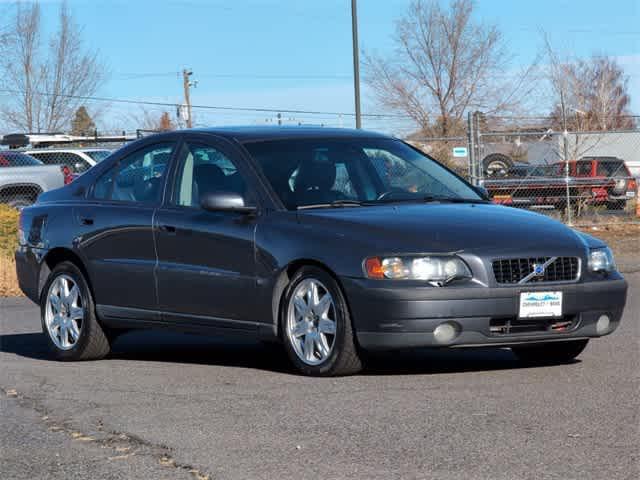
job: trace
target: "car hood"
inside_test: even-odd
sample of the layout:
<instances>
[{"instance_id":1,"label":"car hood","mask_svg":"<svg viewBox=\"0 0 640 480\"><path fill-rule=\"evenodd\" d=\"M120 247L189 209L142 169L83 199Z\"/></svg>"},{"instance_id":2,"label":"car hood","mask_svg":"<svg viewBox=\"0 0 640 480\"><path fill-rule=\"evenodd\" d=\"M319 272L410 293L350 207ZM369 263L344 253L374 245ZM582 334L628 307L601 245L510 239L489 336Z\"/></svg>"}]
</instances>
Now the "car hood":
<instances>
[{"instance_id":1,"label":"car hood","mask_svg":"<svg viewBox=\"0 0 640 480\"><path fill-rule=\"evenodd\" d=\"M519 209L489 204L464 204L428 203L424 204L403 204L307 210L299 211L299 221L307 226L325 229L357 244L365 244L381 253L402 252L421 253L438 253L462 251L480 253L499 252L503 254L510 252L535 255L553 255L576 254L584 252L593 240L582 236L559 222L542 215Z\"/></svg>"}]
</instances>

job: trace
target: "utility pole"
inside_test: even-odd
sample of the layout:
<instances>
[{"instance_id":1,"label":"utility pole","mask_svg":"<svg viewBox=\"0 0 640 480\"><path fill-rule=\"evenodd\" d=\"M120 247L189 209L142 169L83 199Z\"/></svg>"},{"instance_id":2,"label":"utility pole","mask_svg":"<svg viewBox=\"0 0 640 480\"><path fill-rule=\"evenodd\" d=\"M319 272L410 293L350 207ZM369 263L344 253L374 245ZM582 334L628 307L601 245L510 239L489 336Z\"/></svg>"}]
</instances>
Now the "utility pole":
<instances>
[{"instance_id":1,"label":"utility pole","mask_svg":"<svg viewBox=\"0 0 640 480\"><path fill-rule=\"evenodd\" d=\"M189 69L183 69L183 83L185 103L187 108L187 128L192 128L192 109L190 97L190 88L197 86L197 81L193 82L189 79L193 75L193 71Z\"/></svg>"},{"instance_id":2,"label":"utility pole","mask_svg":"<svg viewBox=\"0 0 640 480\"><path fill-rule=\"evenodd\" d=\"M356 129L361 129L360 89L359 60L358 33L357 10L357 0L351 0L352 26L353 59L354 77L355 110Z\"/></svg>"},{"instance_id":3,"label":"utility pole","mask_svg":"<svg viewBox=\"0 0 640 480\"><path fill-rule=\"evenodd\" d=\"M566 212L567 222L570 227L572 224L572 218L571 203L569 183L570 181L570 168L568 150L568 136L566 112L566 106L564 94L564 87L560 90L561 102L562 123L563 133L563 154L565 165L566 207Z\"/></svg>"},{"instance_id":4,"label":"utility pole","mask_svg":"<svg viewBox=\"0 0 640 480\"><path fill-rule=\"evenodd\" d=\"M476 186L476 179L475 150L474 115L470 110L467 116L468 156L468 173L472 184Z\"/></svg>"}]
</instances>

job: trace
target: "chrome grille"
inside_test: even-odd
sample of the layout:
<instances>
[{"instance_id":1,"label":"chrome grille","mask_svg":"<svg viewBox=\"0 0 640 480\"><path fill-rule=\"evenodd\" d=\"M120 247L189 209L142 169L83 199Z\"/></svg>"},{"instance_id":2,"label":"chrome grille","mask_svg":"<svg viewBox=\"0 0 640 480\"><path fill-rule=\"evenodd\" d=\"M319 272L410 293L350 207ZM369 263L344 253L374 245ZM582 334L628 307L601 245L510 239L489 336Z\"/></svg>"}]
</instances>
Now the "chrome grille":
<instances>
[{"instance_id":1,"label":"chrome grille","mask_svg":"<svg viewBox=\"0 0 640 480\"><path fill-rule=\"evenodd\" d=\"M497 283L502 284L516 284L532 274L536 265L543 265L550 261L553 257L534 257L530 258L522 258L502 259L493 261L492 265L495 278ZM545 267L543 274L531 277L526 283L554 282L565 281L573 281L577 280L579 273L579 259L576 257L558 257Z\"/></svg>"}]
</instances>

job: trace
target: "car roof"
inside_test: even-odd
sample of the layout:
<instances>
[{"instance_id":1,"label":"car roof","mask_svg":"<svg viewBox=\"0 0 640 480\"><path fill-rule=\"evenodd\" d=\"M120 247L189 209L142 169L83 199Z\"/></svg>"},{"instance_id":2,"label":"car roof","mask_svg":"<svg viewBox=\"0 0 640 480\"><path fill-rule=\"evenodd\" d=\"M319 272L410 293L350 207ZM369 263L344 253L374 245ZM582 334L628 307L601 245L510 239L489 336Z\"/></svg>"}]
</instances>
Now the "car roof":
<instances>
[{"instance_id":1,"label":"car roof","mask_svg":"<svg viewBox=\"0 0 640 480\"><path fill-rule=\"evenodd\" d=\"M88 148L50 148L32 149L24 150L25 153L31 153L31 152L35 153L58 152L80 152L103 151L107 151L111 152L112 150L107 148L93 147Z\"/></svg>"},{"instance_id":2,"label":"car roof","mask_svg":"<svg viewBox=\"0 0 640 480\"><path fill-rule=\"evenodd\" d=\"M576 160L570 160L569 163L588 163L596 161L597 162L619 162L624 163L624 160L620 158L614 157L596 156L591 157L582 157ZM560 164L564 164L564 161L560 160L553 163L555 165Z\"/></svg>"},{"instance_id":3,"label":"car roof","mask_svg":"<svg viewBox=\"0 0 640 480\"><path fill-rule=\"evenodd\" d=\"M313 138L392 138L388 136L374 132L364 130L340 128L330 128L318 126L237 126L235 127L222 127L200 128L187 130L183 130L184 133L193 132L201 132L234 139L242 143L247 143L270 140L279 140Z\"/></svg>"}]
</instances>

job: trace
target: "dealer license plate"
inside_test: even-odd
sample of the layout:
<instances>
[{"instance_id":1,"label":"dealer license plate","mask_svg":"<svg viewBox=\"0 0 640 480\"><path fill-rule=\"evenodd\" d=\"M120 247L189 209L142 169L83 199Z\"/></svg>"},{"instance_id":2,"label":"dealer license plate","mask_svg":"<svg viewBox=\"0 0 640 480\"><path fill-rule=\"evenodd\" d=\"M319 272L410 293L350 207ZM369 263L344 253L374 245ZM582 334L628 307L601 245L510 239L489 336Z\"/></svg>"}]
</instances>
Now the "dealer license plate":
<instances>
[{"instance_id":1,"label":"dealer license plate","mask_svg":"<svg viewBox=\"0 0 640 480\"><path fill-rule=\"evenodd\" d=\"M557 291L553 292L549 291L538 291L536 292L521 292L520 298L519 318L555 317L562 317L562 292Z\"/></svg>"}]
</instances>

